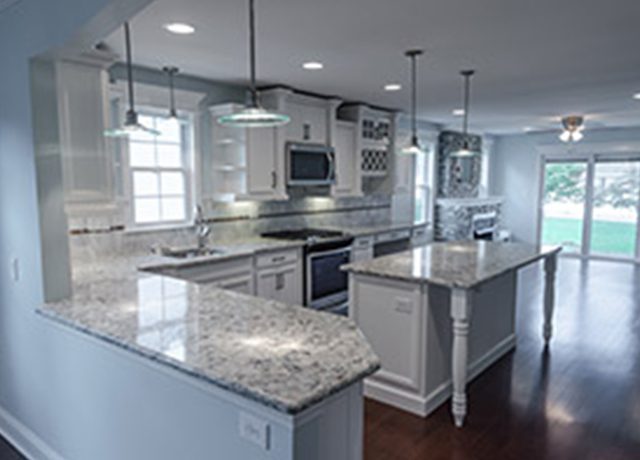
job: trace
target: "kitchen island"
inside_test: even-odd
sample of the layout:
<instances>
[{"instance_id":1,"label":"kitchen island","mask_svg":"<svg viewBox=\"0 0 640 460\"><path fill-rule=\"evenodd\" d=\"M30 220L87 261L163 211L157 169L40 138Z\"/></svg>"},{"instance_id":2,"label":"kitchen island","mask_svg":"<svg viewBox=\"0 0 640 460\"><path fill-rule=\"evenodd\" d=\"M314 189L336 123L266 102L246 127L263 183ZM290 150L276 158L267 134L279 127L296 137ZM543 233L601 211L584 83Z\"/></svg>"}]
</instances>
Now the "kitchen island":
<instances>
[{"instance_id":1,"label":"kitchen island","mask_svg":"<svg viewBox=\"0 0 640 460\"><path fill-rule=\"evenodd\" d=\"M517 269L544 259L545 281L543 338L546 346L551 338L556 264L559 247L540 248L519 243L466 242L446 243L435 243L397 254L343 266L350 274L350 315L363 332L380 358L382 369L365 381L365 395L425 417L451 396L451 408L456 426L462 427L467 412L466 383L516 346L515 323Z\"/></svg>"},{"instance_id":2,"label":"kitchen island","mask_svg":"<svg viewBox=\"0 0 640 460\"><path fill-rule=\"evenodd\" d=\"M154 273L142 272L138 268L165 267L171 260L157 256L131 257L122 256L73 265L73 294L70 298L41 306L39 313L66 328L89 349L104 348L116 362L115 368L121 368L127 391L136 394L136 403L160 393L162 402L175 408L153 435L179 440L196 439L199 446L212 446L208 455L190 453L195 446L182 446L184 458L321 459L357 460L362 458L363 414L362 379L379 369L379 361L362 334L350 319L219 288L213 284L200 284ZM247 244L225 247L226 252L204 260L226 259L254 253L260 255L285 247L281 242L258 240ZM139 453L128 452L129 458L150 458L143 444ZM103 397L117 399L120 388ZM160 458L177 458L176 453L166 452Z\"/></svg>"}]
</instances>

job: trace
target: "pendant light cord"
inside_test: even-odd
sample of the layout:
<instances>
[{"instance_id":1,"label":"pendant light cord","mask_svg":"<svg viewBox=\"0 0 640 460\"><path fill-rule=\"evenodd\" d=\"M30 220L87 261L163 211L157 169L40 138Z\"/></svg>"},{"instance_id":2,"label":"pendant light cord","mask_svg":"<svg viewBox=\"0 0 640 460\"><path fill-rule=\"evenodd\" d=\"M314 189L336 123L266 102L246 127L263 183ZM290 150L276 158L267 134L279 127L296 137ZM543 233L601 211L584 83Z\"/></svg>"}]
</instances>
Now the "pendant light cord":
<instances>
[{"instance_id":1,"label":"pendant light cord","mask_svg":"<svg viewBox=\"0 0 640 460\"><path fill-rule=\"evenodd\" d=\"M258 104L256 84L256 58L255 27L255 11L254 0L249 0L249 18L250 22L249 26L250 32L249 36L250 46L250 78L251 104L253 108L257 108Z\"/></svg>"},{"instance_id":2,"label":"pendant light cord","mask_svg":"<svg viewBox=\"0 0 640 460\"><path fill-rule=\"evenodd\" d=\"M134 92L132 60L131 40L129 22L124 22L125 39L125 43L127 63L128 90L129 96L129 112L135 112L134 96Z\"/></svg>"},{"instance_id":3,"label":"pendant light cord","mask_svg":"<svg viewBox=\"0 0 640 460\"><path fill-rule=\"evenodd\" d=\"M466 138L468 131L468 121L469 115L470 97L470 93L471 89L470 84L471 77L475 74L475 70L464 70L460 72L464 79L464 106L463 129L463 133Z\"/></svg>"},{"instance_id":4,"label":"pendant light cord","mask_svg":"<svg viewBox=\"0 0 640 460\"><path fill-rule=\"evenodd\" d=\"M412 140L413 142L417 141L417 123L416 119L417 115L417 82L416 84L417 76L417 71L416 56L414 53L411 57L412 84Z\"/></svg>"}]
</instances>

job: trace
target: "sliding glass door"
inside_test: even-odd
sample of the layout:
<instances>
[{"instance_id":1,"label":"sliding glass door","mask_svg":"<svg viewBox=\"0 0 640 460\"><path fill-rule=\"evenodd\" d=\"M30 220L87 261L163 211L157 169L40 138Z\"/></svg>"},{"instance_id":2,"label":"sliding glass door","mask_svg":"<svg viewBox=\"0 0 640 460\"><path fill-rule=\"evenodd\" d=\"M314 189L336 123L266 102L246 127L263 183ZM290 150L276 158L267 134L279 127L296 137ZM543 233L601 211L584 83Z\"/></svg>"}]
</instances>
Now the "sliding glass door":
<instances>
[{"instance_id":1,"label":"sliding glass door","mask_svg":"<svg viewBox=\"0 0 640 460\"><path fill-rule=\"evenodd\" d=\"M635 258L637 253L638 227L638 209L640 198L640 160L611 160L597 159L594 166L592 219L590 237L590 254Z\"/></svg>"},{"instance_id":2,"label":"sliding glass door","mask_svg":"<svg viewBox=\"0 0 640 460\"><path fill-rule=\"evenodd\" d=\"M640 260L640 155L617 158L611 155L591 155L580 159L572 160L549 158L544 161L541 219L541 244L561 245L565 253L572 253L580 255Z\"/></svg>"},{"instance_id":3,"label":"sliding glass door","mask_svg":"<svg viewBox=\"0 0 640 460\"><path fill-rule=\"evenodd\" d=\"M561 245L564 252L580 253L583 243L585 207L587 189L586 184L588 165L587 161L549 161L545 163L542 217L542 244Z\"/></svg>"}]
</instances>

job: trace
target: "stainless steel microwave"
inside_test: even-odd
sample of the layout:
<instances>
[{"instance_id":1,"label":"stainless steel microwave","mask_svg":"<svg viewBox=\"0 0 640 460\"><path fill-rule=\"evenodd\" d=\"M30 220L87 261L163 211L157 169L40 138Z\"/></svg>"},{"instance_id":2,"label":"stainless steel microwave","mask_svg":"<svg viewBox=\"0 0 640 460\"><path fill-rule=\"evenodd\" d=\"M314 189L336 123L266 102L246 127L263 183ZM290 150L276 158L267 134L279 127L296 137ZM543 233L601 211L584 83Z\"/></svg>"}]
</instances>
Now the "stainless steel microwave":
<instances>
[{"instance_id":1,"label":"stainless steel microwave","mask_svg":"<svg viewBox=\"0 0 640 460\"><path fill-rule=\"evenodd\" d=\"M286 147L287 169L287 185L294 186L307 186L330 185L335 183L335 153L333 148L325 145L288 142Z\"/></svg>"}]
</instances>

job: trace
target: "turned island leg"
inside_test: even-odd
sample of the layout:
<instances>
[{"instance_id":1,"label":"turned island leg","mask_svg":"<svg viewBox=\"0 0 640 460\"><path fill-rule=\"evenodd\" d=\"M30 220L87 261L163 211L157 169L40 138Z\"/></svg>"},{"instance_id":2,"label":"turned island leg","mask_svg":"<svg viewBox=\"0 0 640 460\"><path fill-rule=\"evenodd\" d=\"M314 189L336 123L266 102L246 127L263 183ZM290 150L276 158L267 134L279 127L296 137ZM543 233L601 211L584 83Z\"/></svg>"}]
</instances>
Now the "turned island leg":
<instances>
[{"instance_id":1,"label":"turned island leg","mask_svg":"<svg viewBox=\"0 0 640 460\"><path fill-rule=\"evenodd\" d=\"M452 413L456 427L462 427L467 411L467 404L466 387L467 377L468 343L469 325L471 309L469 294L467 290L455 288L451 292L451 314L453 329L452 366L452 372L453 390L451 408Z\"/></svg>"},{"instance_id":2,"label":"turned island leg","mask_svg":"<svg viewBox=\"0 0 640 460\"><path fill-rule=\"evenodd\" d=\"M557 263L557 254L548 255L544 260L545 281L544 302L544 316L543 335L546 347L548 345L552 336L552 320L554 308L555 296L555 279Z\"/></svg>"}]
</instances>

